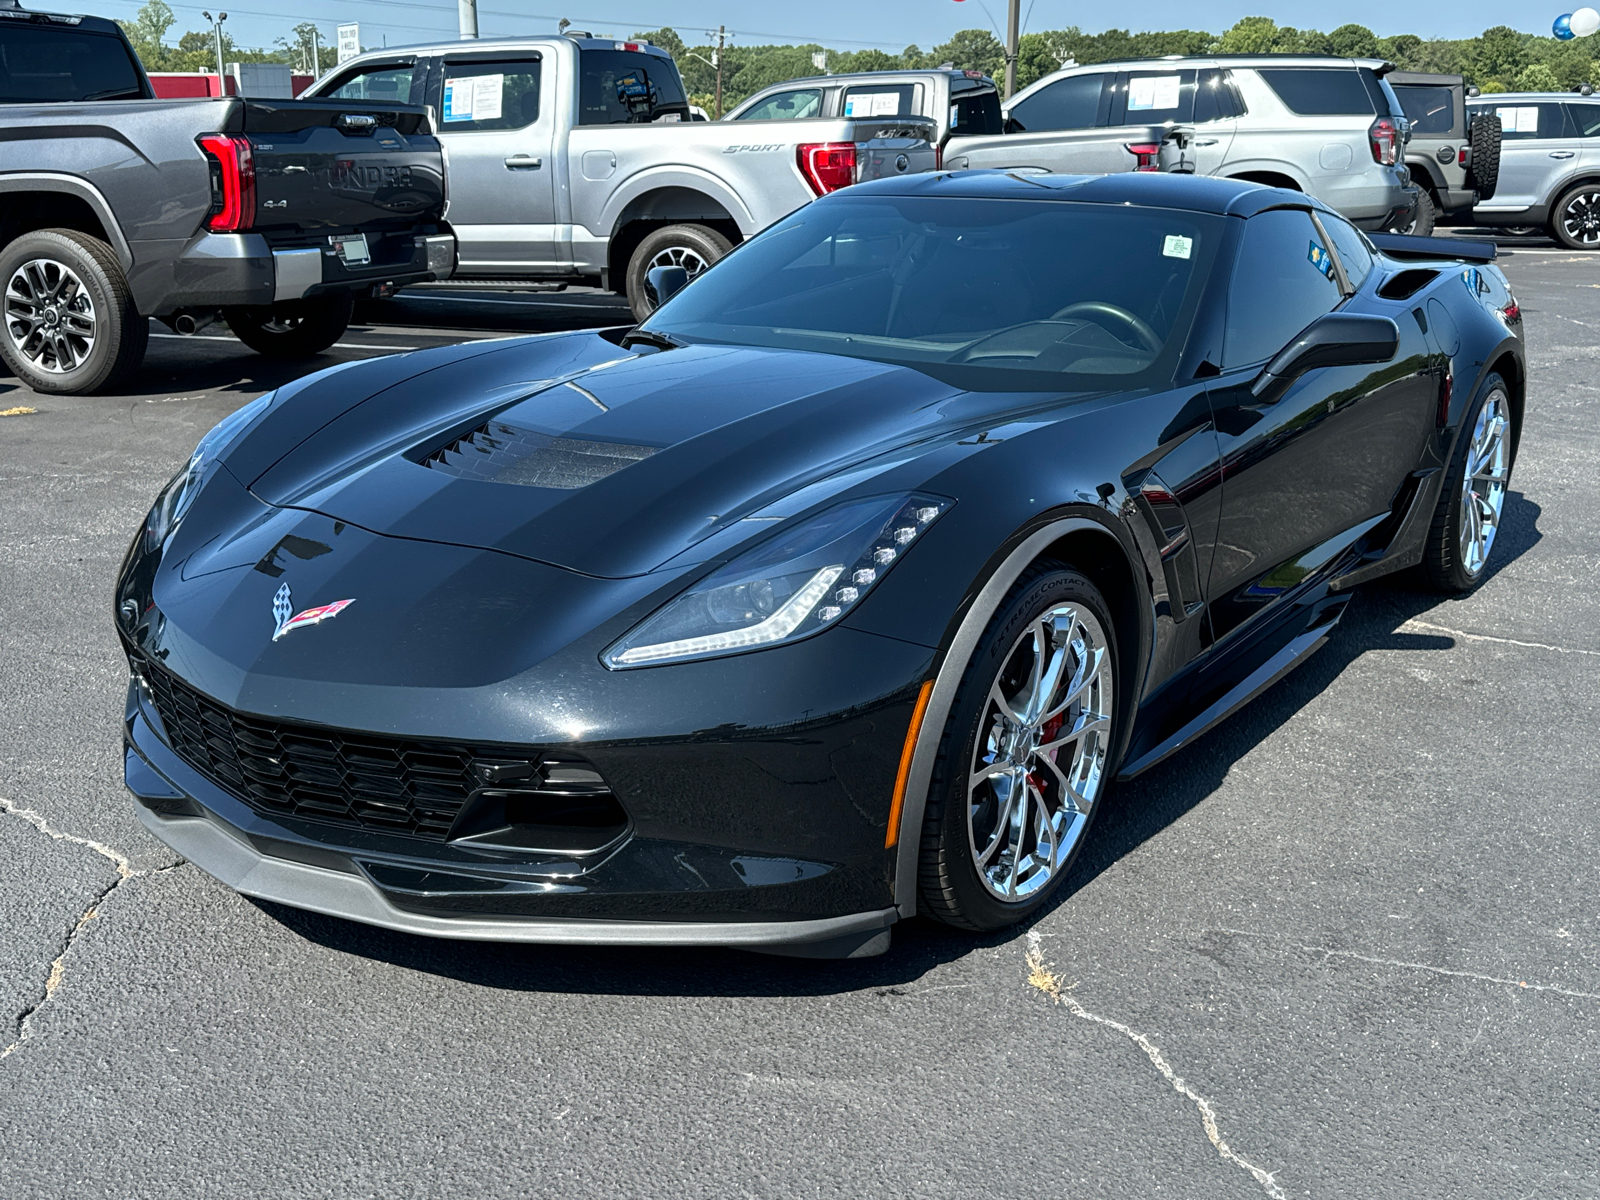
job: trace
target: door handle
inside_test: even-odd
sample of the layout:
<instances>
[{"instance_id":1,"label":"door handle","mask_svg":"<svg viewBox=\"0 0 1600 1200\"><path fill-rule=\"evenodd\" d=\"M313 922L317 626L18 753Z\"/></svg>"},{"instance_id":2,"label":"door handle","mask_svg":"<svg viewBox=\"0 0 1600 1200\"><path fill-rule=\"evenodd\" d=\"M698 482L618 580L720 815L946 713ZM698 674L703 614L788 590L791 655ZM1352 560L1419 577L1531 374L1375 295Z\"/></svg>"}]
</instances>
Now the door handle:
<instances>
[{"instance_id":1,"label":"door handle","mask_svg":"<svg viewBox=\"0 0 1600 1200\"><path fill-rule=\"evenodd\" d=\"M512 156L504 159L504 165L509 169L536 169L542 167L542 159L525 154Z\"/></svg>"},{"instance_id":2,"label":"door handle","mask_svg":"<svg viewBox=\"0 0 1600 1200\"><path fill-rule=\"evenodd\" d=\"M1556 159L1569 159L1575 156L1575 151L1565 150L1550 152L1549 157Z\"/></svg>"},{"instance_id":3,"label":"door handle","mask_svg":"<svg viewBox=\"0 0 1600 1200\"><path fill-rule=\"evenodd\" d=\"M1212 146L1218 144L1218 139L1212 138L1198 138L1192 144L1198 147L1207 146Z\"/></svg>"}]
</instances>

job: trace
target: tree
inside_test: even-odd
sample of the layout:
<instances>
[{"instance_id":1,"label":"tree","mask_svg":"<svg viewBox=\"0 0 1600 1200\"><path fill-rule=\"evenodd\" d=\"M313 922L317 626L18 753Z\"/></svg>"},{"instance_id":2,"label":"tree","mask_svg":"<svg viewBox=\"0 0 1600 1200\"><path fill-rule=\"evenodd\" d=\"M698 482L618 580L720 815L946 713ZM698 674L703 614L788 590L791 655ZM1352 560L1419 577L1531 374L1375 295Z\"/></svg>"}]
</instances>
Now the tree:
<instances>
[{"instance_id":1,"label":"tree","mask_svg":"<svg viewBox=\"0 0 1600 1200\"><path fill-rule=\"evenodd\" d=\"M1516 78L1516 90L1528 92L1552 92L1562 90L1560 82L1550 67L1542 63L1534 63L1523 69Z\"/></svg>"},{"instance_id":2,"label":"tree","mask_svg":"<svg viewBox=\"0 0 1600 1200\"><path fill-rule=\"evenodd\" d=\"M1472 72L1480 81L1495 78L1508 82L1530 61L1522 34L1506 26L1496 26L1485 30L1470 58Z\"/></svg>"},{"instance_id":3,"label":"tree","mask_svg":"<svg viewBox=\"0 0 1600 1200\"><path fill-rule=\"evenodd\" d=\"M1278 35L1278 28L1273 20L1267 17L1253 16L1241 18L1217 40L1216 53L1225 55L1270 53L1274 51L1274 43Z\"/></svg>"},{"instance_id":4,"label":"tree","mask_svg":"<svg viewBox=\"0 0 1600 1200\"><path fill-rule=\"evenodd\" d=\"M669 27L664 27L653 31L636 32L633 37L637 40L642 40L666 50L675 60L684 57L686 45L676 31Z\"/></svg>"},{"instance_id":5,"label":"tree","mask_svg":"<svg viewBox=\"0 0 1600 1200\"><path fill-rule=\"evenodd\" d=\"M1412 57L1423 44L1423 40L1418 36L1410 34L1402 34L1378 40L1377 55L1394 62L1399 66L1409 68L1412 64Z\"/></svg>"},{"instance_id":6,"label":"tree","mask_svg":"<svg viewBox=\"0 0 1600 1200\"><path fill-rule=\"evenodd\" d=\"M972 29L956 32L948 42L933 48L930 54L936 65L949 61L957 69L982 71L992 77L998 77L1004 70L1005 51L1003 45L987 30Z\"/></svg>"},{"instance_id":7,"label":"tree","mask_svg":"<svg viewBox=\"0 0 1600 1200\"><path fill-rule=\"evenodd\" d=\"M1356 58L1366 58L1377 57L1380 52L1378 39L1372 31L1364 26L1352 23L1341 26L1335 29L1328 35L1333 53L1341 57Z\"/></svg>"}]
</instances>

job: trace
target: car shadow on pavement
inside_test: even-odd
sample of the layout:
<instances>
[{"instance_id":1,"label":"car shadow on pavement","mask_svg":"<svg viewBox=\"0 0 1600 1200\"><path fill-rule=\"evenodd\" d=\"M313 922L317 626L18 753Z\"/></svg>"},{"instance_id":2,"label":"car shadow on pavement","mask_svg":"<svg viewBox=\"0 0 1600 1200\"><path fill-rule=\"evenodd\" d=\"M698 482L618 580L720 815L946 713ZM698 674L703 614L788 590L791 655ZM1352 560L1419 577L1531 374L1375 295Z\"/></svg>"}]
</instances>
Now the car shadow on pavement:
<instances>
[{"instance_id":1,"label":"car shadow on pavement","mask_svg":"<svg viewBox=\"0 0 1600 1200\"><path fill-rule=\"evenodd\" d=\"M1301 667L1190 746L1133 781L1111 791L1073 871L1053 901L1026 923L991 934L965 933L921 917L895 925L893 948L882 957L843 961L799 960L724 949L513 945L451 942L377 929L259 901L255 905L295 933L328 948L485 987L535 992L669 996L812 996L872 989L887 995L915 994L917 981L933 969L977 952L1016 942L1107 869L1186 815L1219 788L1234 763L1268 738L1338 678L1344 668L1369 651L1448 650L1456 643L1448 635L1405 630L1407 622L1450 604L1407 572L1361 588L1328 643ZM1539 542L1539 505L1513 491L1508 496L1489 579Z\"/></svg>"}]
</instances>

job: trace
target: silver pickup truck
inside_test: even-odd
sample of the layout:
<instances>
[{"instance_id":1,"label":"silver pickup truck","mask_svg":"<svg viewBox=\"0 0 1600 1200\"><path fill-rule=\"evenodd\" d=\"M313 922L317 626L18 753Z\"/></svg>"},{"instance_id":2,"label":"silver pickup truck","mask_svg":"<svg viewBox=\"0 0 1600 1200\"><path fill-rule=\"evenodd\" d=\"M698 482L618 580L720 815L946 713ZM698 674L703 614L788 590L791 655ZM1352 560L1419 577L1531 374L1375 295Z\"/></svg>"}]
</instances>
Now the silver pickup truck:
<instances>
[{"instance_id":1,"label":"silver pickup truck","mask_svg":"<svg viewBox=\"0 0 1600 1200\"><path fill-rule=\"evenodd\" d=\"M815 122L692 122L678 70L667 52L645 42L553 35L452 43L368 53L343 65L309 92L310 96L351 101L388 100L424 105L432 111L448 163L448 221L460 244L456 279L590 281L626 294L640 320L653 308L645 278L652 266L684 266L692 277L740 241L825 192L868 178L934 168L933 125L917 117L836 118Z\"/></svg>"},{"instance_id":2,"label":"silver pickup truck","mask_svg":"<svg viewBox=\"0 0 1600 1200\"><path fill-rule=\"evenodd\" d=\"M124 34L112 21L0 7L0 285L6 290L1 354L12 373L37 391L70 394L111 390L142 362L152 316L187 334L222 316L246 344L265 354L293 357L317 353L342 335L355 292L449 275L455 243L443 224L443 159L424 110L400 105L283 101L157 100Z\"/></svg>"}]
</instances>

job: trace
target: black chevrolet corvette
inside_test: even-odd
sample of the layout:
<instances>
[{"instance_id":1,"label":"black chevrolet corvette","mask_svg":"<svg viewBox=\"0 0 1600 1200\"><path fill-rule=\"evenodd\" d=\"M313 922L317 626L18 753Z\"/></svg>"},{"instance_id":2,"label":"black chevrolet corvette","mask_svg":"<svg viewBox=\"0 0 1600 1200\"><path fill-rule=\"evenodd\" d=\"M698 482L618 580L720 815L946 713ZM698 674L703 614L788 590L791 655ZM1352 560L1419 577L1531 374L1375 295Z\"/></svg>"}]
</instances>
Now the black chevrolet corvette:
<instances>
[{"instance_id":1,"label":"black chevrolet corvette","mask_svg":"<svg viewBox=\"0 0 1600 1200\"><path fill-rule=\"evenodd\" d=\"M1368 238L1307 196L1232 181L1140 174L1096 178L957 172L863 185L822 198L754 238L680 292L669 268L653 279L664 303L641 327L474 343L334 367L261 397L215 427L159 497L119 576L115 617L133 669L126 710L126 781L155 835L241 893L400 930L478 940L734 945L824 957L881 952L895 920L919 912L968 929L999 928L1038 909L1063 879L1112 780L1146 770L1258 693L1328 639L1356 583L1409 567L1447 593L1471 589L1485 572L1506 492L1526 395L1520 313L1490 250L1415 238Z\"/></svg>"}]
</instances>

